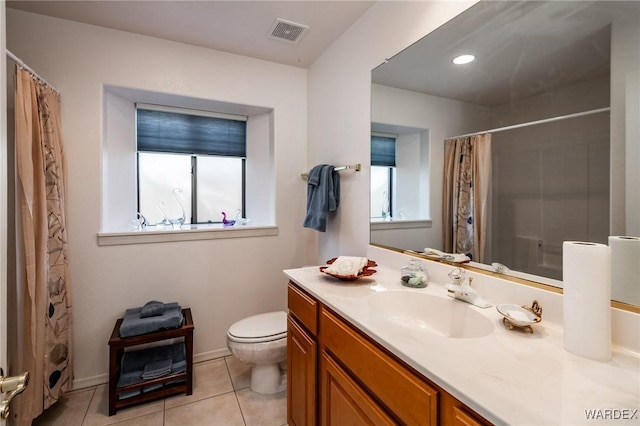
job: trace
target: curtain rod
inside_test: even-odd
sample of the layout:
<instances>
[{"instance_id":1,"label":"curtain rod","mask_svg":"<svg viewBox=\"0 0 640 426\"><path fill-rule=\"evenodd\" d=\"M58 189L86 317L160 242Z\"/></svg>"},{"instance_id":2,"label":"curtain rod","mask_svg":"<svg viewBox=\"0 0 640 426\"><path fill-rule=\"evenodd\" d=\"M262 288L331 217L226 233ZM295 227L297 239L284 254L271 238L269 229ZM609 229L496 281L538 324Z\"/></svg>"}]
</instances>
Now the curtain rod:
<instances>
[{"instance_id":1,"label":"curtain rod","mask_svg":"<svg viewBox=\"0 0 640 426\"><path fill-rule=\"evenodd\" d=\"M6 49L6 56L13 61L20 67L28 71L31 75L42 83L48 86L57 93L59 94L59 91L51 84L43 78L23 61L10 51L11 50Z\"/></svg>"},{"instance_id":2,"label":"curtain rod","mask_svg":"<svg viewBox=\"0 0 640 426\"><path fill-rule=\"evenodd\" d=\"M509 126L503 127L472 133L456 136L445 138L446 139L452 139L471 136L497 132L509 130L541 124L573 118L594 114L610 111L610 107L603 108L560 116L528 122L518 124Z\"/></svg>"}]
</instances>

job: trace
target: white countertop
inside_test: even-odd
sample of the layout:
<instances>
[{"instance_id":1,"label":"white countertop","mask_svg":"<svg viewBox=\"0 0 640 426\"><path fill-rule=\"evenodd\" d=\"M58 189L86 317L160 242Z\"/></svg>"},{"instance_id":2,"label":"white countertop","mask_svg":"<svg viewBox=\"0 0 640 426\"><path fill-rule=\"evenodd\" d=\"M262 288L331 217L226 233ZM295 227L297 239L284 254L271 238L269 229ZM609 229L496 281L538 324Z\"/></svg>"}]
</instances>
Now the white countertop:
<instances>
[{"instance_id":1,"label":"white countertop","mask_svg":"<svg viewBox=\"0 0 640 426\"><path fill-rule=\"evenodd\" d=\"M494 326L491 334L476 338L451 338L415 327L402 327L373 308L368 301L368 296L384 291L401 291L427 293L448 299L453 303L465 303L449 298L443 285L431 282L424 289L411 289L401 285L399 271L378 265L377 273L370 277L353 282L344 282L322 273L315 267L284 270L286 276L353 324L400 358L494 424L527 425L559 424L564 425L640 425L640 357L632 352L615 351L610 362L592 361L564 351L562 327L556 323L545 322L544 315L541 323L533 325L534 333L530 334L517 330L510 331L502 323L502 317L494 307L483 309L467 305L490 320ZM588 412L597 417L589 420Z\"/></svg>"}]
</instances>

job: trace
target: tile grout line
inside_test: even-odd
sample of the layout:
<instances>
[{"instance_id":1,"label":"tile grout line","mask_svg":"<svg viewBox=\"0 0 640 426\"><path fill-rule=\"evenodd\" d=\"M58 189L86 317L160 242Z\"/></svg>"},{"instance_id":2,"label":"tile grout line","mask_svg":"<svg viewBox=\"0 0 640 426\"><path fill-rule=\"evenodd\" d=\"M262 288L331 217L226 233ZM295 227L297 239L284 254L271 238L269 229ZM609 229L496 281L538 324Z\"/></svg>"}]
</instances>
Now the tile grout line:
<instances>
[{"instance_id":1,"label":"tile grout line","mask_svg":"<svg viewBox=\"0 0 640 426\"><path fill-rule=\"evenodd\" d=\"M241 404L240 404L236 389L235 388L235 384L232 377L227 359L229 357L224 357L225 366L231 382L234 395L239 410L244 424L246 426L247 424L244 413L243 412Z\"/></svg>"},{"instance_id":2,"label":"tile grout line","mask_svg":"<svg viewBox=\"0 0 640 426\"><path fill-rule=\"evenodd\" d=\"M236 400L237 405L241 415L243 422L245 426L247 425L247 420L246 422L245 416L243 412L241 404L240 404L238 396L236 391L234 389L234 396Z\"/></svg>"},{"instance_id":3,"label":"tile grout line","mask_svg":"<svg viewBox=\"0 0 640 426\"><path fill-rule=\"evenodd\" d=\"M94 398L97 390L97 386L94 386L93 389L92 395L86 408L82 419L81 425L85 425L84 424L87 418L88 413Z\"/></svg>"}]
</instances>

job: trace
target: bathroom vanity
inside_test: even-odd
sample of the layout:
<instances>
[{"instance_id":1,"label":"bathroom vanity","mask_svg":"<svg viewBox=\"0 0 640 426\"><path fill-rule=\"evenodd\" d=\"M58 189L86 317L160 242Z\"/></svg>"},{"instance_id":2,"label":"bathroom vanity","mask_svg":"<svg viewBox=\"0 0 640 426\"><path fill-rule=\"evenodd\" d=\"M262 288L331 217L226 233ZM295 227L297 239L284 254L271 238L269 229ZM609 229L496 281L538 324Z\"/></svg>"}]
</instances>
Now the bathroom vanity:
<instances>
[{"instance_id":1,"label":"bathroom vanity","mask_svg":"<svg viewBox=\"0 0 640 426\"><path fill-rule=\"evenodd\" d=\"M444 283L430 283L426 289L412 289L402 286L398 270L379 266L375 275L356 281L340 281L321 272L315 267L285 270L288 280L288 421L290 425L372 424L459 425L510 424L598 424L598 420L590 420L588 416L602 416L606 409L618 409L621 415L632 416L638 408L640 367L638 353L615 351L612 361L606 363L587 360L563 350L561 325L543 322L533 326L534 333L510 330L502 324L502 317L494 307L482 309L448 297ZM634 417L621 424L638 424L638 412Z\"/></svg>"},{"instance_id":2,"label":"bathroom vanity","mask_svg":"<svg viewBox=\"0 0 640 426\"><path fill-rule=\"evenodd\" d=\"M393 425L397 423L423 425L483 425L485 421L447 393L425 378L350 324L325 305L317 301L294 283L290 281L288 291L289 308L288 329L288 422L292 425L313 425L317 422L328 425L357 424ZM438 395L442 399L439 407Z\"/></svg>"}]
</instances>

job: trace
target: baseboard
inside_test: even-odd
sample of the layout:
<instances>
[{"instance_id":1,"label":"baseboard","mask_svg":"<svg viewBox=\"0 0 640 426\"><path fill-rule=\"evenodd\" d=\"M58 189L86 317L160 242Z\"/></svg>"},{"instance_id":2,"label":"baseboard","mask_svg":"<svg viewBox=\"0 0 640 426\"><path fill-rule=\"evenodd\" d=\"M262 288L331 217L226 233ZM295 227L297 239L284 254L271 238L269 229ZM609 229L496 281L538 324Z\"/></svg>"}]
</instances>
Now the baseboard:
<instances>
[{"instance_id":1,"label":"baseboard","mask_svg":"<svg viewBox=\"0 0 640 426\"><path fill-rule=\"evenodd\" d=\"M73 381L72 390L76 390L100 385L107 384L109 379L108 372L104 374L82 378L75 378ZM231 352L226 348L225 348L197 354L194 354L194 364L224 357L231 355Z\"/></svg>"},{"instance_id":2,"label":"baseboard","mask_svg":"<svg viewBox=\"0 0 640 426\"><path fill-rule=\"evenodd\" d=\"M82 378L78 379L74 377L72 388L72 390L76 390L99 385L106 384L108 383L108 374L106 373L104 374L98 375L90 377Z\"/></svg>"},{"instance_id":3,"label":"baseboard","mask_svg":"<svg viewBox=\"0 0 640 426\"><path fill-rule=\"evenodd\" d=\"M202 362L220 358L225 357L231 355L231 353L228 348L222 348L224 349L219 349L207 352L196 354L194 354L194 364Z\"/></svg>"}]
</instances>

